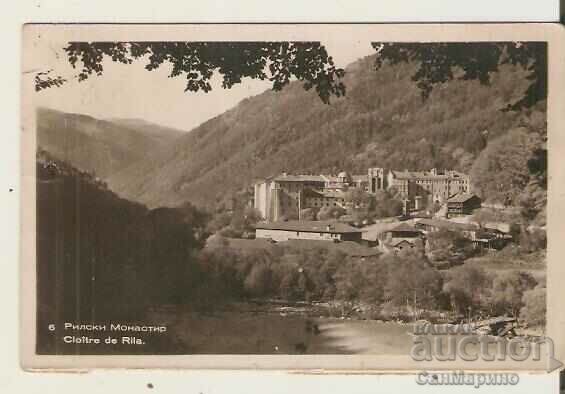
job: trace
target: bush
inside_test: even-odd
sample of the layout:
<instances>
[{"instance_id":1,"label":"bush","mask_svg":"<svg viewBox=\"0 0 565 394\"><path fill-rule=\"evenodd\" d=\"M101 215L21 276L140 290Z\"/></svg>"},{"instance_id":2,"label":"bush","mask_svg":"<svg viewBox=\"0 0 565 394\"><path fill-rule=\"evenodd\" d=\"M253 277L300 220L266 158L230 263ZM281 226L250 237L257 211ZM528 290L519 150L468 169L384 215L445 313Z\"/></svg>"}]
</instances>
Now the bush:
<instances>
[{"instance_id":1,"label":"bush","mask_svg":"<svg viewBox=\"0 0 565 394\"><path fill-rule=\"evenodd\" d=\"M546 317L546 295L547 291L545 287L538 286L533 289L525 291L522 298L523 307L520 310L520 319L527 323L530 326L541 326L545 325Z\"/></svg>"},{"instance_id":2,"label":"bush","mask_svg":"<svg viewBox=\"0 0 565 394\"><path fill-rule=\"evenodd\" d=\"M498 274L493 283L492 296L491 302L496 313L507 313L513 316L517 316L520 309L523 305L522 299L524 292L533 288L538 284L530 273L519 271L512 271L508 272L503 272Z\"/></svg>"},{"instance_id":3,"label":"bush","mask_svg":"<svg viewBox=\"0 0 565 394\"><path fill-rule=\"evenodd\" d=\"M522 251L528 253L532 253L541 250L545 250L547 246L547 240L546 231L539 229L535 229L535 228L528 231L522 231L519 239L520 247Z\"/></svg>"},{"instance_id":4,"label":"bush","mask_svg":"<svg viewBox=\"0 0 565 394\"><path fill-rule=\"evenodd\" d=\"M344 208L337 206L332 206L330 207L322 207L318 213L318 220L322 220L320 221L326 220L337 219L342 216L345 215L346 211Z\"/></svg>"},{"instance_id":5,"label":"bush","mask_svg":"<svg viewBox=\"0 0 565 394\"><path fill-rule=\"evenodd\" d=\"M373 210L375 218L383 218L397 216L403 214L403 203L399 199L395 198L393 190L388 190L386 191L378 191L375 197L374 210Z\"/></svg>"},{"instance_id":6,"label":"bush","mask_svg":"<svg viewBox=\"0 0 565 394\"><path fill-rule=\"evenodd\" d=\"M429 259L435 262L446 261L452 264L456 263L460 263L470 257L476 252L470 241L458 233L453 231L443 229L439 231L429 233L427 241L427 250Z\"/></svg>"},{"instance_id":7,"label":"bush","mask_svg":"<svg viewBox=\"0 0 565 394\"><path fill-rule=\"evenodd\" d=\"M448 272L445 284L443 290L449 297L451 306L454 311L465 314L471 307L474 311L481 309L485 300L481 298L488 293L491 283L486 273L483 269L466 264L452 269Z\"/></svg>"},{"instance_id":8,"label":"bush","mask_svg":"<svg viewBox=\"0 0 565 394\"><path fill-rule=\"evenodd\" d=\"M244 284L245 290L251 295L255 297L264 297L270 295L272 288L272 272L267 264L263 263L259 263L254 265L249 273L245 279Z\"/></svg>"},{"instance_id":9,"label":"bush","mask_svg":"<svg viewBox=\"0 0 565 394\"><path fill-rule=\"evenodd\" d=\"M233 227L229 226L228 226L219 231L219 235L226 238L241 238L243 235L243 231L241 230L234 229Z\"/></svg>"},{"instance_id":10,"label":"bush","mask_svg":"<svg viewBox=\"0 0 565 394\"><path fill-rule=\"evenodd\" d=\"M317 215L319 210L318 208L307 208L301 210L301 220L310 221L314 221L317 219Z\"/></svg>"},{"instance_id":11,"label":"bush","mask_svg":"<svg viewBox=\"0 0 565 394\"><path fill-rule=\"evenodd\" d=\"M385 258L387 269L386 282L384 286L385 292L385 299L398 306L409 304L417 308L434 308L436 305L436 296L440 293L442 285L442 278L438 271L430 265L426 258L417 251L413 250L407 250L395 255L390 255Z\"/></svg>"}]
</instances>

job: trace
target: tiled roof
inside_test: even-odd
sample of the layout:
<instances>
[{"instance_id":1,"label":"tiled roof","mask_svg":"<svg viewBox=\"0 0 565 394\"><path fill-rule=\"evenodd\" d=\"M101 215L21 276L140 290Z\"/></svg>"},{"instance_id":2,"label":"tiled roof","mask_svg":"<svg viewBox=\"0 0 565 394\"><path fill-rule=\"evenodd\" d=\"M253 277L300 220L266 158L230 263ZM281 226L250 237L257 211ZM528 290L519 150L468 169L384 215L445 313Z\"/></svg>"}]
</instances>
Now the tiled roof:
<instances>
[{"instance_id":1,"label":"tiled roof","mask_svg":"<svg viewBox=\"0 0 565 394\"><path fill-rule=\"evenodd\" d=\"M325 182L325 180L323 176L319 175L294 175L289 174L285 175L280 175L274 178L275 181L282 182Z\"/></svg>"},{"instance_id":2,"label":"tiled roof","mask_svg":"<svg viewBox=\"0 0 565 394\"><path fill-rule=\"evenodd\" d=\"M269 223L257 223L256 229L284 230L289 231L302 231L309 232L332 233L334 234L339 233L360 233L363 231L343 223L332 221L298 221L284 221Z\"/></svg>"},{"instance_id":3,"label":"tiled roof","mask_svg":"<svg viewBox=\"0 0 565 394\"><path fill-rule=\"evenodd\" d=\"M401 179L410 179L415 178L422 177L426 174L424 172L404 171L399 171L393 170L391 171L396 178Z\"/></svg>"},{"instance_id":4,"label":"tiled roof","mask_svg":"<svg viewBox=\"0 0 565 394\"><path fill-rule=\"evenodd\" d=\"M324 197L329 198L345 198L345 193L344 193L341 191L325 191L321 193Z\"/></svg>"},{"instance_id":5,"label":"tiled roof","mask_svg":"<svg viewBox=\"0 0 565 394\"><path fill-rule=\"evenodd\" d=\"M413 226L406 223L402 223L386 231L387 232L397 231L410 232L421 232Z\"/></svg>"},{"instance_id":6,"label":"tiled roof","mask_svg":"<svg viewBox=\"0 0 565 394\"><path fill-rule=\"evenodd\" d=\"M362 181L367 181L369 176L365 175L351 175L347 177L349 177L351 181L355 182ZM332 175L321 175L326 181L331 182L336 182L336 183L340 181L340 178L338 174L338 176Z\"/></svg>"},{"instance_id":7,"label":"tiled roof","mask_svg":"<svg viewBox=\"0 0 565 394\"><path fill-rule=\"evenodd\" d=\"M344 198L345 194L341 191L320 191L309 189L308 188L304 190L304 194L302 194L306 197L321 198Z\"/></svg>"},{"instance_id":8,"label":"tiled roof","mask_svg":"<svg viewBox=\"0 0 565 394\"><path fill-rule=\"evenodd\" d=\"M471 193L459 193L449 199L448 198L448 202L462 203L465 202L474 197L476 197L475 194Z\"/></svg>"},{"instance_id":9,"label":"tiled roof","mask_svg":"<svg viewBox=\"0 0 565 394\"><path fill-rule=\"evenodd\" d=\"M467 178L468 175L454 171L449 171L443 174L439 174L435 175L429 172L417 171L393 171L392 172L394 176L398 179L428 180L453 179Z\"/></svg>"},{"instance_id":10,"label":"tiled roof","mask_svg":"<svg viewBox=\"0 0 565 394\"><path fill-rule=\"evenodd\" d=\"M390 243L391 246L396 247L400 245L400 244L407 243L405 244L413 245L413 243L405 239L401 239Z\"/></svg>"},{"instance_id":11,"label":"tiled roof","mask_svg":"<svg viewBox=\"0 0 565 394\"><path fill-rule=\"evenodd\" d=\"M417 224L420 224L442 228L454 230L465 231L471 231L476 230L479 228L472 224L452 222L452 221L437 219L422 219L417 222Z\"/></svg>"},{"instance_id":12,"label":"tiled roof","mask_svg":"<svg viewBox=\"0 0 565 394\"><path fill-rule=\"evenodd\" d=\"M455 171L448 171L442 174L435 175L427 171L402 171L390 170L397 179L425 180L444 179L468 178L468 175ZM340 178L333 175L305 175L285 174L281 174L277 176L267 178L264 180L272 180L282 182L338 182ZM353 182L366 181L368 180L368 176L363 174L361 175L351 175L350 177Z\"/></svg>"},{"instance_id":13,"label":"tiled roof","mask_svg":"<svg viewBox=\"0 0 565 394\"><path fill-rule=\"evenodd\" d=\"M317 191L310 188L305 188L303 191L303 197L307 197L322 198L323 196L322 192Z\"/></svg>"}]
</instances>

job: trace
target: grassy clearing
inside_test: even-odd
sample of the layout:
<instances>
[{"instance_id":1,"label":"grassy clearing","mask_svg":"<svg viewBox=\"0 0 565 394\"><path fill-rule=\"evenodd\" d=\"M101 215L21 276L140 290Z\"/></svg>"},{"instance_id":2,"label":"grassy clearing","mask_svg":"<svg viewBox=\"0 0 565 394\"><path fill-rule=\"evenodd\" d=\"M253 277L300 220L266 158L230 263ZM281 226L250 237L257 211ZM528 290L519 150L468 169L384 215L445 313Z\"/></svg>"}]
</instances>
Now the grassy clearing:
<instances>
[{"instance_id":1,"label":"grassy clearing","mask_svg":"<svg viewBox=\"0 0 565 394\"><path fill-rule=\"evenodd\" d=\"M546 279L546 255L544 251L540 251L527 254L515 254L510 250L508 251L494 252L490 252L485 255L466 260L465 264L467 264L482 268L488 272L497 273L507 271L522 271L530 273L538 282Z\"/></svg>"}]
</instances>

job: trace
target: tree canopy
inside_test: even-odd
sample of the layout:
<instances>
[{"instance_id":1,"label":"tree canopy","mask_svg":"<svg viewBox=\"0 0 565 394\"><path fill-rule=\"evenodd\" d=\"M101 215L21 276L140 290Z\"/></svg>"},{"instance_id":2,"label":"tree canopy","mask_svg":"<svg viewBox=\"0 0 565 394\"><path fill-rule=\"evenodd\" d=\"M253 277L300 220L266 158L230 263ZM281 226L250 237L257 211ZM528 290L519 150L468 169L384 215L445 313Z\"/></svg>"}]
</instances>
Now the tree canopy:
<instances>
[{"instance_id":1,"label":"tree canopy","mask_svg":"<svg viewBox=\"0 0 565 394\"><path fill-rule=\"evenodd\" d=\"M546 318L547 303L546 302L546 295L547 291L545 287L537 286L536 287L523 293L522 302L524 306L520 309L520 318L526 322L529 326L543 326L545 322Z\"/></svg>"},{"instance_id":2,"label":"tree canopy","mask_svg":"<svg viewBox=\"0 0 565 394\"><path fill-rule=\"evenodd\" d=\"M443 84L455 79L468 80L478 80L481 84L488 85L491 79L491 74L498 71L500 66L504 64L518 65L527 71L526 78L530 83L523 95L518 101L508 105L505 109L514 110L531 107L538 102L547 99L547 45L543 42L489 42L441 43L424 44L420 43L385 43L373 42L373 46L378 54L375 65L378 71L386 61L392 64L412 62L418 64L418 68L411 78L421 90L422 98L427 98L435 86Z\"/></svg>"},{"instance_id":3,"label":"tree canopy","mask_svg":"<svg viewBox=\"0 0 565 394\"><path fill-rule=\"evenodd\" d=\"M341 80L345 73L344 69L337 67L324 46L318 42L72 42L64 49L71 65L75 68L81 64L77 79L83 81L93 74L100 75L104 72L103 61L108 58L115 62L130 64L138 60L147 60L145 67L149 72L168 62L172 67L169 77L186 76L185 91L211 91L210 81L215 72L222 75L222 88L229 88L247 78L272 81L272 90L280 90L294 78L302 82L306 91L314 88L324 103L329 103L331 96L339 97L345 95L345 86ZM424 99L429 96L434 87L455 79L476 80L485 85L490 83L492 73L498 72L501 65L510 64L519 66L526 71L526 79L530 82L522 97L504 109L517 110L530 107L547 98L547 45L543 42L485 42L447 43L387 43L373 42L373 46L377 53L375 66L378 71L386 61L395 65L401 62L419 64L412 78L420 89ZM38 91L68 82L65 78L51 75L50 70L36 73L34 88Z\"/></svg>"},{"instance_id":4,"label":"tree canopy","mask_svg":"<svg viewBox=\"0 0 565 394\"><path fill-rule=\"evenodd\" d=\"M102 75L104 68L103 61L108 58L115 62L130 64L136 61L146 61L145 69L149 71L156 69L167 63L171 65L170 78L184 76L186 80L185 91L210 91L212 87L210 81L215 72L222 76L222 88L229 88L247 78L272 81L272 90L280 90L294 78L303 82L303 87L307 90L314 88L323 102L328 103L332 95L338 97L345 94L345 85L339 80L344 74L344 70L335 66L333 59L319 42L71 42L64 49L73 68L81 67L76 77L80 82L94 75ZM52 77L47 74L37 74L35 86L37 91L53 86L59 86L66 81L59 77Z\"/></svg>"},{"instance_id":5,"label":"tree canopy","mask_svg":"<svg viewBox=\"0 0 565 394\"><path fill-rule=\"evenodd\" d=\"M523 194L532 177L528 165L534 151L537 151L543 142L542 138L539 134L531 132L525 128L517 128L511 130L506 134L491 141L478 157L470 171L474 185L474 190L485 200L501 203L512 204L517 204L519 196Z\"/></svg>"}]
</instances>

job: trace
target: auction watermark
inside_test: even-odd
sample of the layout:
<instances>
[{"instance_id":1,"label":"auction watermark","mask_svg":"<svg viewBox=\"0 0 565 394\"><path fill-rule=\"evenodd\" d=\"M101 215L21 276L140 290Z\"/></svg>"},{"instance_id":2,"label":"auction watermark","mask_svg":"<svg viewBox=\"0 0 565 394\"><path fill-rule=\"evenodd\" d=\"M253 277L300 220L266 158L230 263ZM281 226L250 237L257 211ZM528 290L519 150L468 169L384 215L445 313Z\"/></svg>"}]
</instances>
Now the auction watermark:
<instances>
[{"instance_id":1,"label":"auction watermark","mask_svg":"<svg viewBox=\"0 0 565 394\"><path fill-rule=\"evenodd\" d=\"M508 360L522 362L529 360L537 362L547 360L547 371L553 371L564 365L554 358L554 344L550 337L522 337L518 336L510 337L494 335L479 335L476 331L476 327L470 324L448 325L434 325L429 323L415 325L412 335L413 343L410 354L414 361L453 361L460 360L470 362L479 360L484 361L504 361Z\"/></svg>"}]
</instances>

